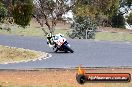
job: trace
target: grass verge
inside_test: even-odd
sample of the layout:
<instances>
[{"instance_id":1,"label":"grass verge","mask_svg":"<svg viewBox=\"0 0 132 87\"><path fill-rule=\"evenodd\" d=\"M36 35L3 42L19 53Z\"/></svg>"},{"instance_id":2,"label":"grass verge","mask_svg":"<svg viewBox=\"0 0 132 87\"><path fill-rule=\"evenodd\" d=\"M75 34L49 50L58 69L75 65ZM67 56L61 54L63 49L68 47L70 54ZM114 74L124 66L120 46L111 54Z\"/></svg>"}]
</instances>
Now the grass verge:
<instances>
[{"instance_id":1,"label":"grass verge","mask_svg":"<svg viewBox=\"0 0 132 87\"><path fill-rule=\"evenodd\" d=\"M29 36L34 36L45 37L43 32L41 28L30 27L24 28L18 27L20 28L17 28L11 29L11 32L9 32L5 30L0 30L0 34L11 34L16 35ZM56 29L55 31L56 35L58 33L64 34L66 37L67 30L65 29ZM48 31L48 29L44 29L47 31Z\"/></svg>"},{"instance_id":2,"label":"grass verge","mask_svg":"<svg viewBox=\"0 0 132 87\"><path fill-rule=\"evenodd\" d=\"M130 41L131 43L132 39L132 34L126 33L117 33L103 32L99 32L95 34L97 35L96 36L95 39L100 40L104 40L117 41Z\"/></svg>"},{"instance_id":3,"label":"grass verge","mask_svg":"<svg viewBox=\"0 0 132 87\"><path fill-rule=\"evenodd\" d=\"M9 47L0 45L0 64L12 63L17 62L27 61L34 60L37 58L38 58L43 55L45 56L46 58L46 54L44 55L44 53L30 50L28 50L20 48Z\"/></svg>"},{"instance_id":4,"label":"grass verge","mask_svg":"<svg viewBox=\"0 0 132 87\"><path fill-rule=\"evenodd\" d=\"M45 37L43 31L42 32L41 28L37 28L33 26L31 26L26 28L18 27L13 27L11 30L11 32L7 32L6 30L0 30L0 34L11 34L15 35L30 36L34 36ZM103 32L97 32L95 38L97 40L101 40L116 41L130 41L131 43L132 39L132 34L126 33L128 32L121 33L117 33ZM56 28L55 33L59 33L63 34L67 39L68 37L66 33L67 33L68 29L64 29L66 28L62 29ZM48 31L47 27L45 30Z\"/></svg>"}]
</instances>

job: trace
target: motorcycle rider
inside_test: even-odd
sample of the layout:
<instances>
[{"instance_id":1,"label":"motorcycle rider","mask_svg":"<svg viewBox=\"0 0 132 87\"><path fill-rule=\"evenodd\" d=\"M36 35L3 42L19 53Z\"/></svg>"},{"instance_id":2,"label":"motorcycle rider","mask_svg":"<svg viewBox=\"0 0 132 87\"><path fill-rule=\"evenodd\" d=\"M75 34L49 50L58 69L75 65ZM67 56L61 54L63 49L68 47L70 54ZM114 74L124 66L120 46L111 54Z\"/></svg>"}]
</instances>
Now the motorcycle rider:
<instances>
[{"instance_id":1,"label":"motorcycle rider","mask_svg":"<svg viewBox=\"0 0 132 87\"><path fill-rule=\"evenodd\" d=\"M63 38L65 36L59 33L59 34L52 35L52 33L49 33L47 36L47 44L49 44L49 47L53 47L55 44L56 42L57 44L58 40Z\"/></svg>"},{"instance_id":2,"label":"motorcycle rider","mask_svg":"<svg viewBox=\"0 0 132 87\"><path fill-rule=\"evenodd\" d=\"M47 45L48 43L49 47L53 47L54 45L53 37L55 37L51 34L53 33L49 33L47 36Z\"/></svg>"},{"instance_id":3,"label":"motorcycle rider","mask_svg":"<svg viewBox=\"0 0 132 87\"><path fill-rule=\"evenodd\" d=\"M59 49L59 51L63 51L67 52L70 51L71 53L75 52L70 48L70 46L67 41L65 37L64 39L64 35L60 34L61 33L53 35L51 34L53 33L49 33L47 36L47 44L48 44L50 48L52 48L54 52L57 52Z\"/></svg>"}]
</instances>

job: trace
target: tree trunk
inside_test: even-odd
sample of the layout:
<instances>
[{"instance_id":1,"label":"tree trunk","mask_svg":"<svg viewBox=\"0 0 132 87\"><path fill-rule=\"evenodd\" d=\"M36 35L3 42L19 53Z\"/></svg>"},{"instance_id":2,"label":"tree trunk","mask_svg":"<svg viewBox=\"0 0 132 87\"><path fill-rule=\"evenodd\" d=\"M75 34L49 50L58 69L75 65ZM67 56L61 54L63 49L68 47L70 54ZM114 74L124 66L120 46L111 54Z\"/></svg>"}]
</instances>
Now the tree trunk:
<instances>
[{"instance_id":1,"label":"tree trunk","mask_svg":"<svg viewBox=\"0 0 132 87\"><path fill-rule=\"evenodd\" d=\"M40 25L43 32L44 32L45 36L48 34L45 30L44 28L44 24L42 19L42 23L39 18L37 18L34 14L33 16Z\"/></svg>"}]
</instances>

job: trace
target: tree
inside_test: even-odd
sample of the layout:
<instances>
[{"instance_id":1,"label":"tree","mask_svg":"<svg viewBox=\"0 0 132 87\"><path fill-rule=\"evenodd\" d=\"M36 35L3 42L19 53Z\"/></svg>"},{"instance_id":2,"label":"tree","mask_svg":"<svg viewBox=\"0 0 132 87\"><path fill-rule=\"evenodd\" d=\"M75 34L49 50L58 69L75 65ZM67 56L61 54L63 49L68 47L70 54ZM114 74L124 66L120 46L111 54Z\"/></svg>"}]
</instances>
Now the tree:
<instances>
[{"instance_id":1,"label":"tree","mask_svg":"<svg viewBox=\"0 0 132 87\"><path fill-rule=\"evenodd\" d=\"M110 20L113 15L117 14L117 12L119 8L119 1L121 0L77 0L75 4L75 6L73 10L74 14L77 16L89 16L96 21L97 21L98 25L99 25L100 22L103 22L105 21L103 20L112 21ZM100 20L101 18L101 21L98 22L98 20ZM107 23L109 23L108 21ZM100 23L102 24L104 23Z\"/></svg>"},{"instance_id":2,"label":"tree","mask_svg":"<svg viewBox=\"0 0 132 87\"><path fill-rule=\"evenodd\" d=\"M55 27L57 23L58 20L61 19L62 19L62 15L66 13L67 12L72 8L73 4L71 5L66 2L70 0L37 0L35 7L35 11L34 14L35 12L34 16L38 22L41 26L43 31L44 31L45 35L48 34L45 30L43 26L44 26L44 24L48 27L49 31L49 32L53 33L55 29Z\"/></svg>"},{"instance_id":3,"label":"tree","mask_svg":"<svg viewBox=\"0 0 132 87\"><path fill-rule=\"evenodd\" d=\"M69 11L72 7L74 5L70 3L70 4L66 2L74 2L74 0L4 0L5 6L7 7L9 16L13 17L14 22L17 24L22 26L23 27L24 27L29 24L30 21L32 16L35 17L38 22L41 26L43 31L46 35L47 33L44 28L44 25L45 23L51 33L53 33L58 20L62 19L62 15ZM34 7L36 8L33 9L33 7ZM34 1L34 6L33 4ZM33 11L34 10L34 13Z\"/></svg>"},{"instance_id":4,"label":"tree","mask_svg":"<svg viewBox=\"0 0 132 87\"><path fill-rule=\"evenodd\" d=\"M0 22L4 22L4 20L7 15L7 10L0 1Z\"/></svg>"},{"instance_id":5,"label":"tree","mask_svg":"<svg viewBox=\"0 0 132 87\"><path fill-rule=\"evenodd\" d=\"M120 14L115 14L112 18L112 27L121 28L125 28L125 20L123 16L123 14L119 13Z\"/></svg>"},{"instance_id":6,"label":"tree","mask_svg":"<svg viewBox=\"0 0 132 87\"><path fill-rule=\"evenodd\" d=\"M126 4L129 8L130 7L132 6L132 0L126 0Z\"/></svg>"},{"instance_id":7,"label":"tree","mask_svg":"<svg viewBox=\"0 0 132 87\"><path fill-rule=\"evenodd\" d=\"M6 22L11 23L15 23L23 27L27 26L31 20L33 11L33 6L34 8L33 4L33 0L2 0L3 6L7 9L7 13Z\"/></svg>"},{"instance_id":8,"label":"tree","mask_svg":"<svg viewBox=\"0 0 132 87\"><path fill-rule=\"evenodd\" d=\"M16 0L18 1L14 2L13 14L14 22L17 24L22 26L23 27L27 26L31 20L33 11L33 1L31 0Z\"/></svg>"},{"instance_id":9,"label":"tree","mask_svg":"<svg viewBox=\"0 0 132 87\"><path fill-rule=\"evenodd\" d=\"M120 4L120 8L124 10L122 11L121 12L125 14L129 12L130 9L131 11L132 4L132 0L121 0Z\"/></svg>"},{"instance_id":10,"label":"tree","mask_svg":"<svg viewBox=\"0 0 132 87\"><path fill-rule=\"evenodd\" d=\"M132 14L131 12L129 16L127 16L127 23L131 25L132 25Z\"/></svg>"},{"instance_id":11,"label":"tree","mask_svg":"<svg viewBox=\"0 0 132 87\"><path fill-rule=\"evenodd\" d=\"M84 17L80 16L76 16L74 19L74 22L72 26L71 27L73 30L72 31L67 33L68 36L73 39L76 38L83 39L87 38L88 39L94 39L95 37L95 32L97 28L97 27L95 23L90 17L86 16Z\"/></svg>"}]
</instances>

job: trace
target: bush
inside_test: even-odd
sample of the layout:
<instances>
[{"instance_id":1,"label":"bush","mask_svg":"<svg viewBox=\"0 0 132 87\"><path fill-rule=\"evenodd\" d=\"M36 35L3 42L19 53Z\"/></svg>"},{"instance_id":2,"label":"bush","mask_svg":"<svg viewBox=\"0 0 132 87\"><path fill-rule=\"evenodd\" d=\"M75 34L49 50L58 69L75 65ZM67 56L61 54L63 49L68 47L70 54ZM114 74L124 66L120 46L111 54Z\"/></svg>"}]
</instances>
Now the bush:
<instances>
[{"instance_id":1,"label":"bush","mask_svg":"<svg viewBox=\"0 0 132 87\"><path fill-rule=\"evenodd\" d=\"M94 39L95 37L95 32L97 28L97 27L93 20L92 21L90 17L83 17L77 16L79 17L75 17L74 20L73 24L71 26L72 30L66 34L71 38L74 39L75 38L82 39L86 39L86 33L87 35L87 39ZM87 30L87 34L86 32Z\"/></svg>"},{"instance_id":2,"label":"bush","mask_svg":"<svg viewBox=\"0 0 132 87\"><path fill-rule=\"evenodd\" d=\"M115 14L112 18L112 22L111 20L112 24L112 27L119 28L125 28L125 20L123 16L124 15L120 13L116 15Z\"/></svg>"},{"instance_id":3,"label":"bush","mask_svg":"<svg viewBox=\"0 0 132 87\"><path fill-rule=\"evenodd\" d=\"M127 16L127 23L131 25L132 25L132 14L131 12L129 16Z\"/></svg>"}]
</instances>

